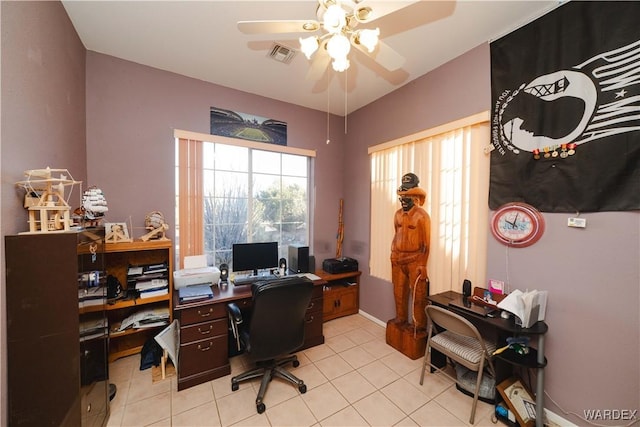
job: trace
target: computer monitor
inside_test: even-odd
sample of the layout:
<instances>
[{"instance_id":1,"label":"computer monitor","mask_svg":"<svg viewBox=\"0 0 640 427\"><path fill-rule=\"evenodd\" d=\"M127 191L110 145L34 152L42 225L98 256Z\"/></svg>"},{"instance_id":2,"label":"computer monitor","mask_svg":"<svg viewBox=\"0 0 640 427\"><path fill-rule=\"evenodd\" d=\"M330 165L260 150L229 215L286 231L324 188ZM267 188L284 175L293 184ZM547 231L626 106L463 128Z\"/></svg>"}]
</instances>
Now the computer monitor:
<instances>
[{"instance_id":1,"label":"computer monitor","mask_svg":"<svg viewBox=\"0 0 640 427\"><path fill-rule=\"evenodd\" d=\"M254 276L258 275L258 270L264 269L277 268L279 260L278 247L278 242L266 242L262 243L247 243L233 244L232 249L232 267L234 272L246 271L251 270Z\"/></svg>"}]
</instances>

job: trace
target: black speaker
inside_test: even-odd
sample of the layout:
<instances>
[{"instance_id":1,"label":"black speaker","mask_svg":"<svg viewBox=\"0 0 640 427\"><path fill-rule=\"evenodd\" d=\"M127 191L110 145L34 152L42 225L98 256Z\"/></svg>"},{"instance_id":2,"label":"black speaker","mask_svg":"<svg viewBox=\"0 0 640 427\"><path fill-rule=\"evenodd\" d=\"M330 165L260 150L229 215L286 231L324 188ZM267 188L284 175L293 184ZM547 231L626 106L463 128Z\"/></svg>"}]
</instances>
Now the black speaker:
<instances>
[{"instance_id":1,"label":"black speaker","mask_svg":"<svg viewBox=\"0 0 640 427\"><path fill-rule=\"evenodd\" d=\"M462 289L462 293L465 298L470 296L471 294L471 283L469 280L465 279L463 282Z\"/></svg>"},{"instance_id":2,"label":"black speaker","mask_svg":"<svg viewBox=\"0 0 640 427\"><path fill-rule=\"evenodd\" d=\"M226 263L222 263L219 268L220 272L220 281L222 282L226 282L228 281L229 269L227 264Z\"/></svg>"},{"instance_id":3,"label":"black speaker","mask_svg":"<svg viewBox=\"0 0 640 427\"><path fill-rule=\"evenodd\" d=\"M309 246L290 245L288 249L289 261L288 265L290 270L294 273L306 273L310 272L309 265Z\"/></svg>"}]
</instances>

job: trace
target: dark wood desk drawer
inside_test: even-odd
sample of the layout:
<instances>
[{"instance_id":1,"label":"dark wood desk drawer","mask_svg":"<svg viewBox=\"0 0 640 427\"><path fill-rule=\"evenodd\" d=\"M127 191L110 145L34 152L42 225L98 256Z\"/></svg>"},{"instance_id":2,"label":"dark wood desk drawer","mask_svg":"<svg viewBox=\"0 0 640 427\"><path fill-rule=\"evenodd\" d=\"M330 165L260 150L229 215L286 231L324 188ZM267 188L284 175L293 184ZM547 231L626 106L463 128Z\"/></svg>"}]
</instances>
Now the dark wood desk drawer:
<instances>
[{"instance_id":1,"label":"dark wood desk drawer","mask_svg":"<svg viewBox=\"0 0 640 427\"><path fill-rule=\"evenodd\" d=\"M180 377L186 377L217 368L228 364L228 349L227 336L223 335L212 338L181 345L180 347L179 366L179 371Z\"/></svg>"},{"instance_id":2,"label":"dark wood desk drawer","mask_svg":"<svg viewBox=\"0 0 640 427\"><path fill-rule=\"evenodd\" d=\"M210 339L220 335L226 335L227 331L227 317L210 321L186 326L181 328L180 333L181 334L180 341L184 344L204 339Z\"/></svg>"},{"instance_id":3,"label":"dark wood desk drawer","mask_svg":"<svg viewBox=\"0 0 640 427\"><path fill-rule=\"evenodd\" d=\"M319 298L312 298L305 315L305 342L301 349L307 348L324 343L323 330L322 332L323 324L323 297L321 287L317 287L319 290Z\"/></svg>"},{"instance_id":4,"label":"dark wood desk drawer","mask_svg":"<svg viewBox=\"0 0 640 427\"><path fill-rule=\"evenodd\" d=\"M220 304L213 304L198 306L182 310L180 313L180 322L182 327L192 324L199 323L211 320L223 318L227 318L226 304L218 303Z\"/></svg>"}]
</instances>

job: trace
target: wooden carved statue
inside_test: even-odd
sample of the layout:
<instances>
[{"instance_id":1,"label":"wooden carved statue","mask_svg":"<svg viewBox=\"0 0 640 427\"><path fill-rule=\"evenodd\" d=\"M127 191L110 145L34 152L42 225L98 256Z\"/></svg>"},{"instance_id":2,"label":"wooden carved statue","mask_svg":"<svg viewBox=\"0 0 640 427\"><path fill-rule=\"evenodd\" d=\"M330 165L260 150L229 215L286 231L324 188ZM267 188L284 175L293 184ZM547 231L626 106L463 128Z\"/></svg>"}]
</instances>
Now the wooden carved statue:
<instances>
[{"instance_id":1,"label":"wooden carved statue","mask_svg":"<svg viewBox=\"0 0 640 427\"><path fill-rule=\"evenodd\" d=\"M394 222L395 234L392 242L391 253L392 278L396 311L396 317L389 322L400 328L404 328L412 322L415 330L425 330L427 321L425 311L428 279L427 264L430 247L430 216L421 206L425 203L426 192L418 187L419 179L414 173L407 173L402 178L402 184L397 191L402 207L394 214ZM411 308L408 301L412 301Z\"/></svg>"}]
</instances>

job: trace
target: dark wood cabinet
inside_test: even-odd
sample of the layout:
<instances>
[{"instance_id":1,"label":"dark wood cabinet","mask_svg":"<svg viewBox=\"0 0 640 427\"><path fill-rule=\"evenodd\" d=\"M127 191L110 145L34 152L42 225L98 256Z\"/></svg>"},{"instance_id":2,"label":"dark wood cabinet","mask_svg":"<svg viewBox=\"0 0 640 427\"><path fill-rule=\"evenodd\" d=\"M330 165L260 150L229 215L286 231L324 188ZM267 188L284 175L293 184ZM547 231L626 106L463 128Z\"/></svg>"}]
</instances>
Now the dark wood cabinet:
<instances>
[{"instance_id":1,"label":"dark wood cabinet","mask_svg":"<svg viewBox=\"0 0 640 427\"><path fill-rule=\"evenodd\" d=\"M179 319L180 327L180 344L178 364L178 391L229 374L230 368L228 357L228 325L226 303L212 303L185 305L183 309L176 310L175 316Z\"/></svg>"},{"instance_id":2,"label":"dark wood cabinet","mask_svg":"<svg viewBox=\"0 0 640 427\"><path fill-rule=\"evenodd\" d=\"M101 229L95 231L36 234L5 236L7 334L8 410L8 424L12 426L96 426L105 425L109 416L107 348L108 338L105 316L106 289L102 279L104 271L102 252L103 233ZM83 305L83 296L89 294L95 297L90 306Z\"/></svg>"},{"instance_id":3,"label":"dark wood cabinet","mask_svg":"<svg viewBox=\"0 0 640 427\"><path fill-rule=\"evenodd\" d=\"M317 271L316 275L320 276L322 280L326 282L324 286L323 307L323 320L326 321L344 316L358 313L359 309L359 286L361 271L333 274L322 271Z\"/></svg>"},{"instance_id":4,"label":"dark wood cabinet","mask_svg":"<svg viewBox=\"0 0 640 427\"><path fill-rule=\"evenodd\" d=\"M323 323L323 287L320 285L316 285L313 290L311 300L306 312L305 321L305 341L300 350L319 345L324 343L324 338L322 325Z\"/></svg>"}]
</instances>

